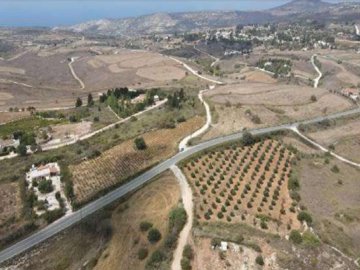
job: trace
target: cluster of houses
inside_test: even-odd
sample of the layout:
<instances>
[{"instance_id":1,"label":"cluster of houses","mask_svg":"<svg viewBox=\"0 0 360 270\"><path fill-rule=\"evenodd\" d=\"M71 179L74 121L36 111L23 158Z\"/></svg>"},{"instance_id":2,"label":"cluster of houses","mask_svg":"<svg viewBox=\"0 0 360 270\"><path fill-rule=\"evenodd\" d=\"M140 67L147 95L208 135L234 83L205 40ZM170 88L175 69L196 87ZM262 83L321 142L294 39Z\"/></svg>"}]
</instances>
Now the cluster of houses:
<instances>
[{"instance_id":1,"label":"cluster of houses","mask_svg":"<svg viewBox=\"0 0 360 270\"><path fill-rule=\"evenodd\" d=\"M58 163L55 162L37 166L37 168L34 164L26 174L26 178L27 186L28 190L32 190L35 194L37 198L38 203L34 210L37 215L41 215L48 211L59 209L66 206L67 210L71 210L65 198L62 186L60 172L60 167ZM45 192L40 190L39 188L41 181L50 181L52 188ZM60 200L60 196L63 200L64 206L61 205Z\"/></svg>"}]
</instances>

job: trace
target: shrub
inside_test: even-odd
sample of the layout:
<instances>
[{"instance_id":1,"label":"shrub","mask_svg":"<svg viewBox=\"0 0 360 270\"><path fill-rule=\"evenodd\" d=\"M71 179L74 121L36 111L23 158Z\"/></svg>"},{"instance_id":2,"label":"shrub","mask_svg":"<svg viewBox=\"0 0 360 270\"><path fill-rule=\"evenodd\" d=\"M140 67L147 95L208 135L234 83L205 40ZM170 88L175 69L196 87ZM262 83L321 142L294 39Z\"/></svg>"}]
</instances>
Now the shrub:
<instances>
[{"instance_id":1,"label":"shrub","mask_svg":"<svg viewBox=\"0 0 360 270\"><path fill-rule=\"evenodd\" d=\"M289 239L295 244L299 244L302 243L303 240L301 235L299 231L295 230L292 230L290 233Z\"/></svg>"},{"instance_id":2,"label":"shrub","mask_svg":"<svg viewBox=\"0 0 360 270\"><path fill-rule=\"evenodd\" d=\"M320 240L312 233L308 231L307 231L305 232L304 232L302 237L303 241L303 244L308 247L312 247L310 248L316 247L320 245Z\"/></svg>"},{"instance_id":3,"label":"shrub","mask_svg":"<svg viewBox=\"0 0 360 270\"><path fill-rule=\"evenodd\" d=\"M143 221L142 223L141 221L139 228L140 226L140 230L144 232L150 230L148 229L152 228L153 224L149 222L145 221Z\"/></svg>"},{"instance_id":4,"label":"shrub","mask_svg":"<svg viewBox=\"0 0 360 270\"><path fill-rule=\"evenodd\" d=\"M167 259L166 254L165 255L162 251L158 250L155 250L157 251L154 251L149 260L147 263L149 266L153 266L156 267L156 265Z\"/></svg>"},{"instance_id":5,"label":"shrub","mask_svg":"<svg viewBox=\"0 0 360 270\"><path fill-rule=\"evenodd\" d=\"M186 259L192 260L194 256L193 250L191 246L192 245L186 244L188 245L185 245L183 252L183 257L188 258Z\"/></svg>"},{"instance_id":6,"label":"shrub","mask_svg":"<svg viewBox=\"0 0 360 270\"><path fill-rule=\"evenodd\" d=\"M182 258L181 261L181 269L184 270L190 270L192 269L191 265L190 260L186 258Z\"/></svg>"},{"instance_id":7,"label":"shrub","mask_svg":"<svg viewBox=\"0 0 360 270\"><path fill-rule=\"evenodd\" d=\"M38 189L41 193L46 194L44 193L49 193L53 191L53 187L52 182L51 180L42 179L38 184Z\"/></svg>"},{"instance_id":8,"label":"shrub","mask_svg":"<svg viewBox=\"0 0 360 270\"><path fill-rule=\"evenodd\" d=\"M242 143L247 146L250 145L254 144L256 140L255 140L254 136L250 133L251 132L245 131L242 137Z\"/></svg>"},{"instance_id":9,"label":"shrub","mask_svg":"<svg viewBox=\"0 0 360 270\"><path fill-rule=\"evenodd\" d=\"M134 140L135 145L138 150L143 150L147 148L147 146L143 138L141 137L139 137Z\"/></svg>"},{"instance_id":10,"label":"shrub","mask_svg":"<svg viewBox=\"0 0 360 270\"><path fill-rule=\"evenodd\" d=\"M305 221L309 224L313 223L312 222L312 218L311 216L308 212L302 211L298 214L297 219L302 222Z\"/></svg>"},{"instance_id":11,"label":"shrub","mask_svg":"<svg viewBox=\"0 0 360 270\"><path fill-rule=\"evenodd\" d=\"M140 248L138 251L138 259L140 260L144 260L148 255L148 250L145 248Z\"/></svg>"},{"instance_id":12,"label":"shrub","mask_svg":"<svg viewBox=\"0 0 360 270\"><path fill-rule=\"evenodd\" d=\"M264 261L262 256L260 255L259 254L256 258L255 262L259 265L262 266L264 265Z\"/></svg>"},{"instance_id":13,"label":"shrub","mask_svg":"<svg viewBox=\"0 0 360 270\"><path fill-rule=\"evenodd\" d=\"M331 169L331 171L335 173L339 173L340 170L337 165L334 165Z\"/></svg>"},{"instance_id":14,"label":"shrub","mask_svg":"<svg viewBox=\"0 0 360 270\"><path fill-rule=\"evenodd\" d=\"M161 238L161 234L159 230L155 228L153 228L149 230L148 235L148 239L150 243L154 243L158 242Z\"/></svg>"}]
</instances>

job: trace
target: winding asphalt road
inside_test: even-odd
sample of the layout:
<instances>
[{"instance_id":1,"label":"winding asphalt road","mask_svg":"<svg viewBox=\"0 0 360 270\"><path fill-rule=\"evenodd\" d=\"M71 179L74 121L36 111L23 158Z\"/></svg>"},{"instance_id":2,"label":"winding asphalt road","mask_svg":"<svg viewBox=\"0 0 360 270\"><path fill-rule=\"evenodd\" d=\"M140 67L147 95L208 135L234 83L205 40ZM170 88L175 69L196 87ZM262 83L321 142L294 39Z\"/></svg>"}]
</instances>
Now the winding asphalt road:
<instances>
[{"instance_id":1,"label":"winding asphalt road","mask_svg":"<svg viewBox=\"0 0 360 270\"><path fill-rule=\"evenodd\" d=\"M62 231L109 204L121 198L127 194L141 187L159 174L165 171L177 163L193 155L211 147L232 141L238 140L242 138L243 132L239 132L233 134L213 139L188 148L150 169L126 184L118 188L98 199L88 204L82 208L58 220L41 230L5 249L0 252L0 263L4 262L44 241ZM327 116L322 116L309 120L265 128L251 130L252 135L259 135L284 130L292 130L290 129L301 124L307 124L316 123L328 119L334 119L358 113L360 113L360 108L356 108L351 110L334 114Z\"/></svg>"}]
</instances>

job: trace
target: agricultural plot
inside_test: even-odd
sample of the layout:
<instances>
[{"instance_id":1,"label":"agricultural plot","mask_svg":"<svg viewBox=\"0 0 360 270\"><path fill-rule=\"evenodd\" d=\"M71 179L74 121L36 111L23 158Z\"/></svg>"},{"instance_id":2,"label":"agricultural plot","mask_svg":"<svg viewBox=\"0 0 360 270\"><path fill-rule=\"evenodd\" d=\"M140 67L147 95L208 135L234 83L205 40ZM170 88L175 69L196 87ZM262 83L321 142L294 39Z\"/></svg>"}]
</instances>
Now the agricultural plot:
<instances>
[{"instance_id":1,"label":"agricultural plot","mask_svg":"<svg viewBox=\"0 0 360 270\"><path fill-rule=\"evenodd\" d=\"M1 200L0 209L0 243L7 237L12 233L18 229L23 223L21 219L19 219L21 213L22 205L20 194L20 189L17 183L5 183L0 185L0 196Z\"/></svg>"},{"instance_id":2,"label":"agricultural plot","mask_svg":"<svg viewBox=\"0 0 360 270\"><path fill-rule=\"evenodd\" d=\"M265 140L250 146L229 146L223 150L213 151L189 162L182 168L194 189L194 193L196 200L196 217L201 221L222 221L230 223L244 222L259 228L284 235L291 229L298 229L300 225L296 217L296 204L290 197L288 190L288 182L291 172L291 161L293 154L278 142L273 140Z\"/></svg>"},{"instance_id":3,"label":"agricultural plot","mask_svg":"<svg viewBox=\"0 0 360 270\"><path fill-rule=\"evenodd\" d=\"M196 130L203 124L203 117L195 117L185 122L180 124L175 129L162 129L142 134L147 146L145 150L137 150L135 149L133 140L129 140L122 143L105 152L100 157L85 161L79 164L70 166L71 173L73 178L74 189L77 202L81 203L90 199L100 191L122 183L124 181L131 176L173 154L177 146L177 144L182 138Z\"/></svg>"}]
</instances>

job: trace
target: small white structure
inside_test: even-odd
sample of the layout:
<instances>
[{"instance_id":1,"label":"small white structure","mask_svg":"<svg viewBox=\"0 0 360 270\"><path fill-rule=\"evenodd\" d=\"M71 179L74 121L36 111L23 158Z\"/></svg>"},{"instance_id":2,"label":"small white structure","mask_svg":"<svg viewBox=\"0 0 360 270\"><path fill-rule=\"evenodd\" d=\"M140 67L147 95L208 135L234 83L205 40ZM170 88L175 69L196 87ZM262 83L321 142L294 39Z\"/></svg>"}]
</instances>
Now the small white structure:
<instances>
[{"instance_id":1,"label":"small white structure","mask_svg":"<svg viewBox=\"0 0 360 270\"><path fill-rule=\"evenodd\" d=\"M227 251L228 249L228 243L224 241L221 241L220 250L223 251Z\"/></svg>"},{"instance_id":2,"label":"small white structure","mask_svg":"<svg viewBox=\"0 0 360 270\"><path fill-rule=\"evenodd\" d=\"M158 95L154 95L154 102L158 102L160 99Z\"/></svg>"}]
</instances>

